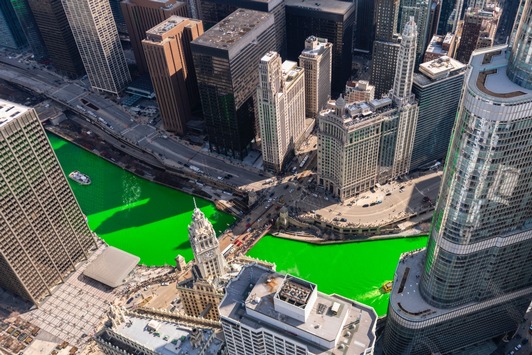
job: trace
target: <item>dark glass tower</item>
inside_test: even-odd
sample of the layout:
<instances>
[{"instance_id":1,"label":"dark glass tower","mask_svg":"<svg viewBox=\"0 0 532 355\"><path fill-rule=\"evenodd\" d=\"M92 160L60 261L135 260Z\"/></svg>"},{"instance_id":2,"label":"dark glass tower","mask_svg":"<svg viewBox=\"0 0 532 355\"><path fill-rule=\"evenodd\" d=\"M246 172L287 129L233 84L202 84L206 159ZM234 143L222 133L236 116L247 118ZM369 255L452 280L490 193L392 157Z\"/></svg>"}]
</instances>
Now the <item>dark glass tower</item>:
<instances>
[{"instance_id":1,"label":"dark glass tower","mask_svg":"<svg viewBox=\"0 0 532 355\"><path fill-rule=\"evenodd\" d=\"M259 81L258 70L261 57L269 51L275 50L276 42L275 37L274 16L264 12L243 9L239 9L231 14L221 22L210 29L197 39L191 42L191 47L205 123L208 135L208 140L212 151L239 159L243 159L250 150L252 141L255 137L255 106L254 99Z\"/></svg>"},{"instance_id":2,"label":"dark glass tower","mask_svg":"<svg viewBox=\"0 0 532 355\"><path fill-rule=\"evenodd\" d=\"M0 46L9 48L16 49L26 46L27 42L23 32L20 24L15 13L12 8L10 1L0 1Z\"/></svg>"},{"instance_id":3,"label":"dark glass tower","mask_svg":"<svg viewBox=\"0 0 532 355\"><path fill-rule=\"evenodd\" d=\"M532 138L532 91L523 85L530 82L530 75L525 74L527 67L526 57L521 57L519 49L526 45L531 1L523 0L520 20L509 63L510 50L505 45L476 51L471 57L447 159L427 249L402 255L395 274L383 344L386 355L405 354L451 353L468 346L517 330L532 299L532 174L532 156L530 146Z\"/></svg>"}]
</instances>

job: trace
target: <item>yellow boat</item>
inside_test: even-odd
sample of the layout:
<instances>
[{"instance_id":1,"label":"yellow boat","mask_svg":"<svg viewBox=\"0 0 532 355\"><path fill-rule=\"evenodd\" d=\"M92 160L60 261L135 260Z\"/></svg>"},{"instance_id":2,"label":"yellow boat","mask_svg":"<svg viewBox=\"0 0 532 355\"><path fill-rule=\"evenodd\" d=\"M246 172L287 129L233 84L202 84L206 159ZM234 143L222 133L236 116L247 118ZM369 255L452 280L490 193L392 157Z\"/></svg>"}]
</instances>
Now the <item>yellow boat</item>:
<instances>
[{"instance_id":1,"label":"yellow boat","mask_svg":"<svg viewBox=\"0 0 532 355\"><path fill-rule=\"evenodd\" d=\"M392 285L393 285L392 281L388 281L384 283L381 287L381 288L383 291L383 292L387 293L391 291L392 289Z\"/></svg>"}]
</instances>

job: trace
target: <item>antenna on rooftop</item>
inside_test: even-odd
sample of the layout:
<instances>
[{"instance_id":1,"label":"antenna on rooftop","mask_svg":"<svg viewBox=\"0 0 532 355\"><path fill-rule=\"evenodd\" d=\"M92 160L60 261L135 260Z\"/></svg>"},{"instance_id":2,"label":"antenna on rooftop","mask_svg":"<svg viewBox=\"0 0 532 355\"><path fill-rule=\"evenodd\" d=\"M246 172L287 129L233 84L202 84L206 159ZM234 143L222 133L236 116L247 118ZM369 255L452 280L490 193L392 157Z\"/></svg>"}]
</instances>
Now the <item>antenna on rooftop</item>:
<instances>
[{"instance_id":1,"label":"antenna on rooftop","mask_svg":"<svg viewBox=\"0 0 532 355\"><path fill-rule=\"evenodd\" d=\"M197 209L196 200L195 202L195 197L193 197L193 200L195 209Z\"/></svg>"}]
</instances>

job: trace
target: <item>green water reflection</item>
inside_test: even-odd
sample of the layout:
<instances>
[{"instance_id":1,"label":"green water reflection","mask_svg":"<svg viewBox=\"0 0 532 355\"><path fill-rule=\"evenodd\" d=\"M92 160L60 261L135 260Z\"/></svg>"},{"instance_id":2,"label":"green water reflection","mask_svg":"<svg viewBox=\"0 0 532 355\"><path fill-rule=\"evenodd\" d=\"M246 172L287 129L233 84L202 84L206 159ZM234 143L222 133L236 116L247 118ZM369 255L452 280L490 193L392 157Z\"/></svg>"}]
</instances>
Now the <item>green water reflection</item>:
<instances>
[{"instance_id":1,"label":"green water reflection","mask_svg":"<svg viewBox=\"0 0 532 355\"><path fill-rule=\"evenodd\" d=\"M140 257L143 265L175 265L176 254L182 254L188 262L193 256L188 239L187 227L191 220L193 205L192 196L142 179L56 136L49 134L50 141L66 174L74 170L78 170L89 175L92 181L91 186L82 186L68 179L82 209L87 216L91 229L109 244ZM236 220L233 216L217 211L214 205L208 201L196 198L197 204L213 224L218 235Z\"/></svg>"},{"instance_id":2,"label":"green water reflection","mask_svg":"<svg viewBox=\"0 0 532 355\"><path fill-rule=\"evenodd\" d=\"M278 271L286 272L318 284L318 289L326 293L336 293L373 306L379 315L386 315L389 294L384 294L379 290L384 282L392 280L399 257L401 253L424 247L427 241L427 237L407 238L321 246L266 236L248 253L249 256L276 263Z\"/></svg>"}]
</instances>

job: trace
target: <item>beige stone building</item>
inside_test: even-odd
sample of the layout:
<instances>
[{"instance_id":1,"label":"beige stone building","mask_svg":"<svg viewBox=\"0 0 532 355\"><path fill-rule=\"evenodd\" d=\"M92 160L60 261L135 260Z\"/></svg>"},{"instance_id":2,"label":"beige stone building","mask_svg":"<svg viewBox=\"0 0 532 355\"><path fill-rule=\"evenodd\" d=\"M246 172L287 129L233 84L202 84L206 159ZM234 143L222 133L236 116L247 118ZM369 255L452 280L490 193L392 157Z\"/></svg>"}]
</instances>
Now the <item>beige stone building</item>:
<instances>
[{"instance_id":1,"label":"beige stone building","mask_svg":"<svg viewBox=\"0 0 532 355\"><path fill-rule=\"evenodd\" d=\"M375 86L371 85L368 81L362 80L358 81L347 81L345 89L345 94L344 98L347 103L365 102L373 100L375 95Z\"/></svg>"},{"instance_id":2,"label":"beige stone building","mask_svg":"<svg viewBox=\"0 0 532 355\"><path fill-rule=\"evenodd\" d=\"M60 283L77 268L78 263L87 259L96 243L44 131L34 110L0 99L0 197L0 286L37 305L45 297L50 295L54 287Z\"/></svg>"},{"instance_id":3,"label":"beige stone building","mask_svg":"<svg viewBox=\"0 0 532 355\"><path fill-rule=\"evenodd\" d=\"M199 96L196 77L190 47L190 42L200 36L203 32L203 26L201 21L175 16L173 16L145 32L147 37L142 42L146 61L159 106L164 127L168 131L174 132L181 135L185 133L186 122L191 116L191 108L199 103Z\"/></svg>"}]
</instances>

